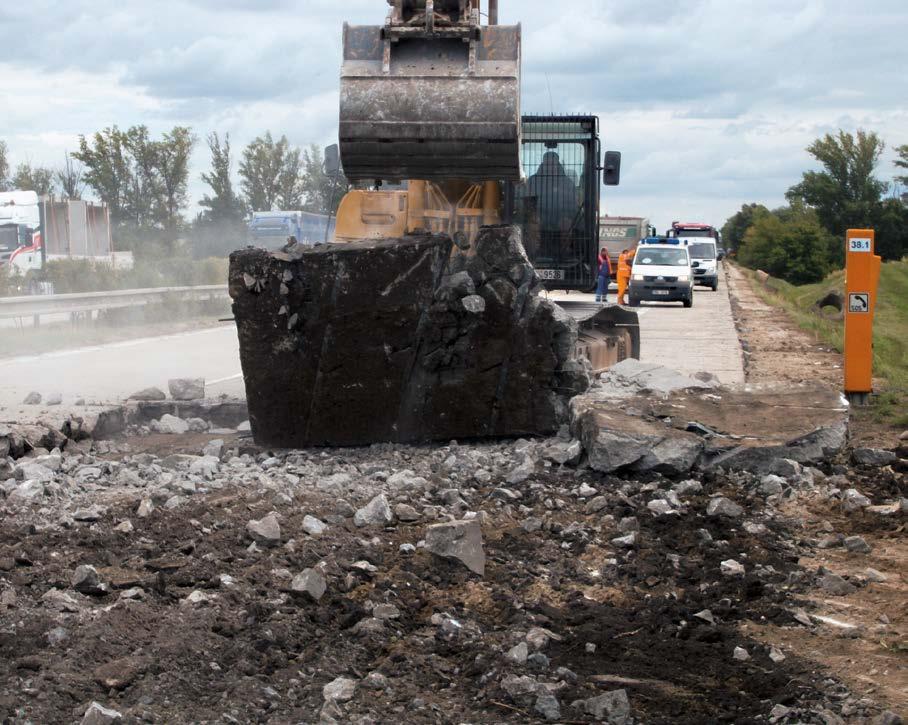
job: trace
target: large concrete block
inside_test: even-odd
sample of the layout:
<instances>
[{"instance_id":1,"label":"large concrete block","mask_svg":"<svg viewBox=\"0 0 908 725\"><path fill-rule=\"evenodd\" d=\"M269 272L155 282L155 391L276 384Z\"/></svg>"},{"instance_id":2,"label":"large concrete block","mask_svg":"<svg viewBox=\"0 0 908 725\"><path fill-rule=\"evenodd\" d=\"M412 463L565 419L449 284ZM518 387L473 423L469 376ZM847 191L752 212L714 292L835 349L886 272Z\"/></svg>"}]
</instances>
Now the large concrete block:
<instances>
[{"instance_id":1,"label":"large concrete block","mask_svg":"<svg viewBox=\"0 0 908 725\"><path fill-rule=\"evenodd\" d=\"M288 248L275 254L253 248L231 254L230 284L253 435L258 443L271 446L350 445L512 435L552 434L566 418L566 392L559 387L559 376L572 353L577 324L552 303L539 297L540 284L513 227L484 228L469 253L455 251L447 236L416 236L403 239Z\"/></svg>"}]
</instances>

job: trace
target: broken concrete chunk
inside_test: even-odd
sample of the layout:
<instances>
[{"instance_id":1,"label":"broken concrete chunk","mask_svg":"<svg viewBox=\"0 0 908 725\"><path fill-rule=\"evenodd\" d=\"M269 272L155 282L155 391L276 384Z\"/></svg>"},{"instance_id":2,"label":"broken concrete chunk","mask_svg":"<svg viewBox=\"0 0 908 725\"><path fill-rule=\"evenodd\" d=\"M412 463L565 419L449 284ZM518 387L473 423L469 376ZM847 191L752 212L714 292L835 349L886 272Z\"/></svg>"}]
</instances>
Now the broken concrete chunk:
<instances>
[{"instance_id":1,"label":"broken concrete chunk","mask_svg":"<svg viewBox=\"0 0 908 725\"><path fill-rule=\"evenodd\" d=\"M122 717L121 713L113 709L107 708L96 702L92 702L86 711L81 721L81 725L107 725L122 721Z\"/></svg>"},{"instance_id":2,"label":"broken concrete chunk","mask_svg":"<svg viewBox=\"0 0 908 725\"><path fill-rule=\"evenodd\" d=\"M501 687L513 701L519 704L525 704L533 701L532 696L534 696L539 689L539 684L534 677L527 675L520 676L510 675L501 679Z\"/></svg>"},{"instance_id":3,"label":"broken concrete chunk","mask_svg":"<svg viewBox=\"0 0 908 725\"><path fill-rule=\"evenodd\" d=\"M855 553L871 553L871 546L866 542L864 538L860 536L855 535L853 536L845 537L843 541L844 547L849 551Z\"/></svg>"},{"instance_id":4,"label":"broken concrete chunk","mask_svg":"<svg viewBox=\"0 0 908 725\"><path fill-rule=\"evenodd\" d=\"M659 517L678 513L666 499L654 499L647 504L647 508L654 516Z\"/></svg>"},{"instance_id":5,"label":"broken concrete chunk","mask_svg":"<svg viewBox=\"0 0 908 725\"><path fill-rule=\"evenodd\" d=\"M97 595L106 593L107 587L102 583L98 572L92 565L81 565L76 568L71 578L71 586L77 591L84 594Z\"/></svg>"},{"instance_id":6,"label":"broken concrete chunk","mask_svg":"<svg viewBox=\"0 0 908 725\"><path fill-rule=\"evenodd\" d=\"M307 595L316 601L320 600L327 588L327 583L324 576L316 569L309 568L304 570L293 579L291 584L291 588L293 592Z\"/></svg>"},{"instance_id":7,"label":"broken concrete chunk","mask_svg":"<svg viewBox=\"0 0 908 725\"><path fill-rule=\"evenodd\" d=\"M583 449L579 440L572 440L570 441L557 441L547 445L543 452L543 457L548 460L560 465L576 465L580 460L583 453Z\"/></svg>"},{"instance_id":8,"label":"broken concrete chunk","mask_svg":"<svg viewBox=\"0 0 908 725\"><path fill-rule=\"evenodd\" d=\"M872 502L869 498L856 489L850 488L845 491L842 497L843 503L843 507L847 512L856 511L870 506Z\"/></svg>"},{"instance_id":9,"label":"broken concrete chunk","mask_svg":"<svg viewBox=\"0 0 908 725\"><path fill-rule=\"evenodd\" d=\"M354 518L354 523L357 527L361 527L373 525L390 525L393 521L393 517L387 497L382 493L372 499L366 506L356 511Z\"/></svg>"},{"instance_id":10,"label":"broken concrete chunk","mask_svg":"<svg viewBox=\"0 0 908 725\"><path fill-rule=\"evenodd\" d=\"M787 482L782 477L772 474L768 474L761 479L760 487L760 491L762 494L767 496L778 495L782 493Z\"/></svg>"},{"instance_id":11,"label":"broken concrete chunk","mask_svg":"<svg viewBox=\"0 0 908 725\"><path fill-rule=\"evenodd\" d=\"M157 421L152 422L151 427L153 431L165 434L182 435L189 431L189 422L170 414L165 414Z\"/></svg>"},{"instance_id":12,"label":"broken concrete chunk","mask_svg":"<svg viewBox=\"0 0 908 725\"><path fill-rule=\"evenodd\" d=\"M733 651L733 658L738 661L747 661L751 659L751 657L747 650L740 646L736 646Z\"/></svg>"},{"instance_id":13,"label":"broken concrete chunk","mask_svg":"<svg viewBox=\"0 0 908 725\"><path fill-rule=\"evenodd\" d=\"M204 378L180 378L168 380L168 386L172 399L179 401L187 401L204 399L205 395L205 382Z\"/></svg>"},{"instance_id":14,"label":"broken concrete chunk","mask_svg":"<svg viewBox=\"0 0 908 725\"><path fill-rule=\"evenodd\" d=\"M869 448L856 448L851 455L856 464L875 467L882 467L893 463L897 458L896 454L892 451L883 449Z\"/></svg>"},{"instance_id":15,"label":"broken concrete chunk","mask_svg":"<svg viewBox=\"0 0 908 725\"><path fill-rule=\"evenodd\" d=\"M417 510L412 505L401 503L395 506L394 513L398 520L404 522L414 522L419 520L421 516Z\"/></svg>"},{"instance_id":16,"label":"broken concrete chunk","mask_svg":"<svg viewBox=\"0 0 908 725\"><path fill-rule=\"evenodd\" d=\"M707 516L735 518L742 516L744 511L742 507L725 497L712 497L707 506Z\"/></svg>"},{"instance_id":17,"label":"broken concrete chunk","mask_svg":"<svg viewBox=\"0 0 908 725\"><path fill-rule=\"evenodd\" d=\"M156 387L150 387L132 393L128 398L129 400L144 401L161 401L166 400L166 395L163 391Z\"/></svg>"},{"instance_id":18,"label":"broken concrete chunk","mask_svg":"<svg viewBox=\"0 0 908 725\"><path fill-rule=\"evenodd\" d=\"M247 527L247 531L256 543L268 547L277 546L281 540L281 531L277 515L274 511L259 520L253 520L248 522Z\"/></svg>"},{"instance_id":19,"label":"broken concrete chunk","mask_svg":"<svg viewBox=\"0 0 908 725\"><path fill-rule=\"evenodd\" d=\"M486 303L484 298L478 295L470 295L461 299L461 303L466 311L473 314L480 314L484 312L486 308Z\"/></svg>"},{"instance_id":20,"label":"broken concrete chunk","mask_svg":"<svg viewBox=\"0 0 908 725\"><path fill-rule=\"evenodd\" d=\"M864 575L867 580L874 583L884 583L889 580L886 575L879 571L875 569L871 568L864 569Z\"/></svg>"},{"instance_id":21,"label":"broken concrete chunk","mask_svg":"<svg viewBox=\"0 0 908 725\"><path fill-rule=\"evenodd\" d=\"M317 518L310 515L306 515L303 520L302 525L302 529L308 534L312 536L319 536L323 534L328 530L328 526L323 522Z\"/></svg>"},{"instance_id":22,"label":"broken concrete chunk","mask_svg":"<svg viewBox=\"0 0 908 725\"><path fill-rule=\"evenodd\" d=\"M509 484L514 485L524 482L535 472L535 462L529 456L525 456L522 462L510 471L506 476L506 480Z\"/></svg>"},{"instance_id":23,"label":"broken concrete chunk","mask_svg":"<svg viewBox=\"0 0 908 725\"><path fill-rule=\"evenodd\" d=\"M534 711L548 721L555 721L560 720L561 716L560 704L551 692L545 689L541 689L538 694L534 706Z\"/></svg>"},{"instance_id":24,"label":"broken concrete chunk","mask_svg":"<svg viewBox=\"0 0 908 725\"><path fill-rule=\"evenodd\" d=\"M579 706L582 711L596 720L611 725L627 725L630 721L630 703L626 691L622 689L610 692L585 700L576 702L574 706Z\"/></svg>"},{"instance_id":25,"label":"broken concrete chunk","mask_svg":"<svg viewBox=\"0 0 908 725\"><path fill-rule=\"evenodd\" d=\"M202 455L218 459L220 459L223 454L225 447L225 443L223 439L213 439L206 444L202 450Z\"/></svg>"},{"instance_id":26,"label":"broken concrete chunk","mask_svg":"<svg viewBox=\"0 0 908 725\"><path fill-rule=\"evenodd\" d=\"M62 404L63 400L62 393L58 392L54 392L49 394L45 402L46 405L51 406L58 406Z\"/></svg>"},{"instance_id":27,"label":"broken concrete chunk","mask_svg":"<svg viewBox=\"0 0 908 725\"><path fill-rule=\"evenodd\" d=\"M825 591L834 596L846 596L855 592L857 588L848 582L842 577L831 572L825 572L818 580L818 585Z\"/></svg>"},{"instance_id":28,"label":"broken concrete chunk","mask_svg":"<svg viewBox=\"0 0 908 725\"><path fill-rule=\"evenodd\" d=\"M506 658L515 664L522 665L526 664L529 652L527 642L520 642L520 643L511 648L506 654Z\"/></svg>"},{"instance_id":29,"label":"broken concrete chunk","mask_svg":"<svg viewBox=\"0 0 908 725\"><path fill-rule=\"evenodd\" d=\"M480 522L474 519L465 521L458 521L433 525L428 527L425 537L426 550L440 557L458 560L469 569L480 576L484 575L485 563L485 558Z\"/></svg>"},{"instance_id":30,"label":"broken concrete chunk","mask_svg":"<svg viewBox=\"0 0 908 725\"><path fill-rule=\"evenodd\" d=\"M615 546L621 548L632 548L636 546L637 540L637 532L633 531L623 536L611 539L611 543Z\"/></svg>"},{"instance_id":31,"label":"broken concrete chunk","mask_svg":"<svg viewBox=\"0 0 908 725\"><path fill-rule=\"evenodd\" d=\"M743 576L745 573L745 567L734 559L729 559L721 562L720 565L720 570L723 575L730 577Z\"/></svg>"},{"instance_id":32,"label":"broken concrete chunk","mask_svg":"<svg viewBox=\"0 0 908 725\"><path fill-rule=\"evenodd\" d=\"M26 396L23 400L23 405L38 405L42 402L42 398L41 394L35 391L32 391L26 395Z\"/></svg>"},{"instance_id":33,"label":"broken concrete chunk","mask_svg":"<svg viewBox=\"0 0 908 725\"><path fill-rule=\"evenodd\" d=\"M356 687L356 681L352 679L339 677L324 686L322 691L323 697L326 701L346 702L352 699L355 693Z\"/></svg>"}]
</instances>

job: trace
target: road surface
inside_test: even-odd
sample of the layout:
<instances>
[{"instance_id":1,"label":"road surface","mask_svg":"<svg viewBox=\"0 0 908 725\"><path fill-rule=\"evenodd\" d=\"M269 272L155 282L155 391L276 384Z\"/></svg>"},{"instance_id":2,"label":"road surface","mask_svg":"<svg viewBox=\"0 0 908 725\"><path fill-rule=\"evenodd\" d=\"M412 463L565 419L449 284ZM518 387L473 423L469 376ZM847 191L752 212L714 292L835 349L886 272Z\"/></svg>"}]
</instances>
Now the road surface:
<instances>
[{"instance_id":1,"label":"road surface","mask_svg":"<svg viewBox=\"0 0 908 725\"><path fill-rule=\"evenodd\" d=\"M241 397L244 393L240 369L237 335L233 323L222 326L160 337L139 339L30 356L0 360L0 406L17 406L33 389L45 396L54 392L62 392L65 404L72 404L79 398L102 403L116 402L145 387L157 386L166 392L168 379L179 377L202 377L206 379L208 397L224 394ZM646 303L640 308L642 358L691 373L703 370L715 373L724 384L744 383L742 352L732 318L727 288L723 279L718 292L697 288L692 309L685 309L680 304ZM593 300L593 295L569 294L552 294L551 299Z\"/></svg>"},{"instance_id":2,"label":"road surface","mask_svg":"<svg viewBox=\"0 0 908 725\"><path fill-rule=\"evenodd\" d=\"M205 377L208 397L215 397L221 394L240 395L244 393L240 370L237 334L233 324L159 337L136 339L101 345L0 360L0 406L18 405L31 390L46 396L54 392L62 393L65 404L73 404L78 398L103 403L116 402L145 387L156 386L167 392L167 380L179 377Z\"/></svg>"},{"instance_id":3,"label":"road surface","mask_svg":"<svg viewBox=\"0 0 908 725\"><path fill-rule=\"evenodd\" d=\"M658 363L686 373L711 372L724 384L735 385L744 383L743 353L734 323L726 281L722 274L718 291L714 292L704 287L695 287L693 308L685 309L681 303L643 303L638 309L641 331L641 357L644 361ZM594 301L594 295L574 293L552 293L550 299L585 300ZM616 293L613 286L608 300L614 303Z\"/></svg>"}]
</instances>

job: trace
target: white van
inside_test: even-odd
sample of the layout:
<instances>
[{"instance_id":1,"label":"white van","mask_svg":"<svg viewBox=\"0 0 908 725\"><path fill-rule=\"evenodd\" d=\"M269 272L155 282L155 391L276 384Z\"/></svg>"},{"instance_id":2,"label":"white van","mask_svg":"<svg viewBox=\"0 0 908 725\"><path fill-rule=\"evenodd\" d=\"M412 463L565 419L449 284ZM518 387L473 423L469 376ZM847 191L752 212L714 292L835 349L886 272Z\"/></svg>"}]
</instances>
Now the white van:
<instances>
[{"instance_id":1,"label":"white van","mask_svg":"<svg viewBox=\"0 0 908 725\"><path fill-rule=\"evenodd\" d=\"M676 243L648 243L645 239L637 248L632 267L631 277L628 290L628 298L630 306L638 306L641 301L681 301L686 309L693 305L693 271L688 247Z\"/></svg>"}]
</instances>

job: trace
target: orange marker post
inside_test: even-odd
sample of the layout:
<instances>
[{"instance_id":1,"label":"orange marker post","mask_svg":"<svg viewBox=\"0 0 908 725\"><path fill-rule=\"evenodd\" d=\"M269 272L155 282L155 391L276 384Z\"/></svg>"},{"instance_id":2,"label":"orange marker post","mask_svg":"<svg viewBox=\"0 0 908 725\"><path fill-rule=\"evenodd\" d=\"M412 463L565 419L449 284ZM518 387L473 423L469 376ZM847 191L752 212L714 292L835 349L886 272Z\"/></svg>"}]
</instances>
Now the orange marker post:
<instances>
[{"instance_id":1,"label":"orange marker post","mask_svg":"<svg viewBox=\"0 0 908 725\"><path fill-rule=\"evenodd\" d=\"M876 305L881 258L874 254L875 235L872 229L851 229L846 232L846 289L844 313L845 321L844 366L844 387L846 395L852 404L866 405L872 389L872 364L873 356L872 341L873 321Z\"/></svg>"}]
</instances>

